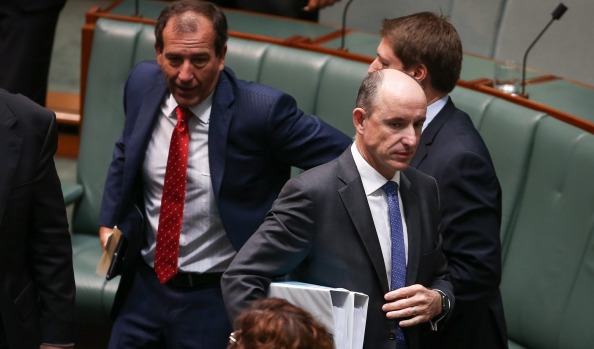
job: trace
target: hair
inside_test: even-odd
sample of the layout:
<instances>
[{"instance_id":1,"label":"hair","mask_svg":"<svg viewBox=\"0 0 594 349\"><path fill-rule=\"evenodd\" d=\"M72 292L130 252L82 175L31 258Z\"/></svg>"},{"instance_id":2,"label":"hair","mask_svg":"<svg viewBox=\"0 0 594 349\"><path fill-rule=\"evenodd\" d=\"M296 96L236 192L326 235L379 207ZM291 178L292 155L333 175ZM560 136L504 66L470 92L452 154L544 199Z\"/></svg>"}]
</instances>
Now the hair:
<instances>
[{"instance_id":1,"label":"hair","mask_svg":"<svg viewBox=\"0 0 594 349\"><path fill-rule=\"evenodd\" d=\"M237 342L229 344L228 349L334 349L334 344L331 336L323 325L313 318L311 314L283 299L275 298L263 298L253 302L250 308L239 315L234 322L235 331L233 335Z\"/></svg>"},{"instance_id":2,"label":"hair","mask_svg":"<svg viewBox=\"0 0 594 349\"><path fill-rule=\"evenodd\" d=\"M460 75L463 54L461 41L455 28L444 16L429 12L422 12L406 16L384 20L379 34L392 45L394 54L400 59L406 69L416 65L423 64L428 68L431 86L439 91L448 93L453 90Z\"/></svg>"},{"instance_id":3,"label":"hair","mask_svg":"<svg viewBox=\"0 0 594 349\"><path fill-rule=\"evenodd\" d=\"M363 80L359 88L357 98L356 106L365 110L367 115L371 115L373 111L378 98L380 88L382 84L384 76L384 70L379 70L368 74Z\"/></svg>"},{"instance_id":4,"label":"hair","mask_svg":"<svg viewBox=\"0 0 594 349\"><path fill-rule=\"evenodd\" d=\"M178 0L170 3L162 10L157 20L155 27L155 47L160 50L164 48L163 35L163 31L169 20L173 17L179 16L186 12L191 12L208 18L212 23L215 34L214 48L217 55L221 55L228 39L228 28L226 16L218 6L208 1L198 0ZM198 29L195 24L186 22L178 23L175 29L184 32L194 32Z\"/></svg>"}]
</instances>

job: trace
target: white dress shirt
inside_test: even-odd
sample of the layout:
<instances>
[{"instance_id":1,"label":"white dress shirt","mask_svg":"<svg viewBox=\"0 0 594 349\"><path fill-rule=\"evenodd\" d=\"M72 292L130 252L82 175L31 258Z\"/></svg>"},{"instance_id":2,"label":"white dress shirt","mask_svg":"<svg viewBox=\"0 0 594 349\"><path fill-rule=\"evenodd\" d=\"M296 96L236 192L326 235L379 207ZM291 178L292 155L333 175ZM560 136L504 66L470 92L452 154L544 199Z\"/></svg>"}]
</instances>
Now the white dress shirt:
<instances>
[{"instance_id":1,"label":"white dress shirt","mask_svg":"<svg viewBox=\"0 0 594 349\"><path fill-rule=\"evenodd\" d=\"M190 136L185 204L180 239L178 266L180 271L189 272L222 272L227 268L235 254L235 250L230 243L223 227L214 197L210 173L208 146L208 134L212 100L212 93L208 98L198 105L189 109L193 114L188 123ZM155 252L162 193L171 136L177 120L174 110L178 105L170 93L161 104L161 111L148 144L142 170L144 190L145 211L148 223L146 230L146 244L143 248L142 255L147 264L153 266Z\"/></svg>"},{"instance_id":2,"label":"white dress shirt","mask_svg":"<svg viewBox=\"0 0 594 349\"><path fill-rule=\"evenodd\" d=\"M371 166L367 162L361 155L358 150L355 141L350 148L358 171L361 177L362 183L371 212L382 252L383 257L386 268L388 284L391 284L391 237L388 198L382 187L387 181L384 177ZM403 226L406 260L408 263L408 239L407 226L404 217L404 209L400 193L398 197ZM399 185L400 177L400 173L398 170L391 180L395 182Z\"/></svg>"},{"instance_id":3,"label":"white dress shirt","mask_svg":"<svg viewBox=\"0 0 594 349\"><path fill-rule=\"evenodd\" d=\"M423 132L429 124L435 117L443 108L447 102L450 96L446 94L445 96L431 104L427 106L426 117L426 119L423 125L422 130Z\"/></svg>"}]
</instances>

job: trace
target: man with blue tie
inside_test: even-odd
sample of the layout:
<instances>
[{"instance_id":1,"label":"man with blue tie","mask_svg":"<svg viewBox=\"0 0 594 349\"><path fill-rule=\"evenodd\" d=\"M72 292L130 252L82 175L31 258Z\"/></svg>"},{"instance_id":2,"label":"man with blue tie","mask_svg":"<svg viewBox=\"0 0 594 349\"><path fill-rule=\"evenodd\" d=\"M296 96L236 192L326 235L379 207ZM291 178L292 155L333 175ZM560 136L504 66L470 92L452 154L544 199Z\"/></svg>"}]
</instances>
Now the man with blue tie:
<instances>
[{"instance_id":1,"label":"man with blue tie","mask_svg":"<svg viewBox=\"0 0 594 349\"><path fill-rule=\"evenodd\" d=\"M237 79L232 71L224 65L227 46L227 23L224 13L211 2L195 0L172 1L162 12L155 26L157 62L141 62L131 72L125 87L126 122L121 138L117 141L106 182L100 216L100 237L103 246L115 225L124 233L127 248L121 279L112 312L115 317L108 348L160 348L225 349L232 324L225 314L220 285L220 277L236 253L261 223L290 173L291 165L306 169L332 160L351 144L351 138L314 116L304 114L297 106L293 98L273 88Z\"/></svg>"},{"instance_id":2,"label":"man with blue tie","mask_svg":"<svg viewBox=\"0 0 594 349\"><path fill-rule=\"evenodd\" d=\"M354 144L335 160L305 172L287 182L262 225L238 253L221 279L225 304L232 319L252 301L266 296L270 281L288 274L293 280L362 292L370 296L364 342L365 349L419 348L421 331L438 329L443 323L454 303L452 287L447 270L447 263L441 248L441 239L438 233L439 203L437 184L434 179L408 166L415 152L425 117L427 101L420 85L412 78L397 70L385 69L368 75L361 84L353 117L356 134Z\"/></svg>"}]
</instances>

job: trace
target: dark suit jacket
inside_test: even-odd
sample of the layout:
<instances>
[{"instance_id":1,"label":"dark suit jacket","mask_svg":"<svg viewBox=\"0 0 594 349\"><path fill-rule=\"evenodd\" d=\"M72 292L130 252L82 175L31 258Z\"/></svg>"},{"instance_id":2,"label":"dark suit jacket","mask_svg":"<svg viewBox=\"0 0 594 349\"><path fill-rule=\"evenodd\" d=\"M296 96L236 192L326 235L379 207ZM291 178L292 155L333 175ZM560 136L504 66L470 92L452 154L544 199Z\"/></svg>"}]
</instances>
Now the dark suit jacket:
<instances>
[{"instance_id":1,"label":"dark suit jacket","mask_svg":"<svg viewBox=\"0 0 594 349\"><path fill-rule=\"evenodd\" d=\"M57 344L74 342L73 326L75 289L72 262L72 250L62 192L53 159L57 146L57 128L54 114L20 95L12 95L0 89L0 161L2 165L0 179L0 315L10 348L39 348L40 341Z\"/></svg>"},{"instance_id":2,"label":"dark suit jacket","mask_svg":"<svg viewBox=\"0 0 594 349\"><path fill-rule=\"evenodd\" d=\"M238 250L260 225L280 190L290 175L290 166L310 168L335 158L352 142L350 138L316 117L304 114L298 109L293 98L277 90L265 86L236 79L232 71L226 67L219 78L213 97L209 129L209 159L214 195L224 227L232 245ZM135 205L142 208L142 184L140 171L144 158L145 150L160 111L160 104L168 90L159 66L153 61L136 65L129 78L125 90L126 121L122 137L116 143L112 162L107 178L100 216L100 225L123 227L126 235L126 226L136 219ZM130 244L128 261L135 258L144 239L144 231L127 235Z\"/></svg>"},{"instance_id":3,"label":"dark suit jacket","mask_svg":"<svg viewBox=\"0 0 594 349\"><path fill-rule=\"evenodd\" d=\"M437 337L451 335L447 341L439 340L444 348L466 348L466 343L472 343L473 337L478 341L468 347L490 348L481 337L481 331L489 327L498 334L503 343L507 342L499 285L501 278L501 255L500 234L501 212L501 190L489 152L481 137L467 114L456 108L450 99L423 132L416 153L410 165L435 178L439 186L442 219L440 223L440 232L444 238L443 247L448 258L449 268L454 286L457 305L452 314L444 331L433 335ZM426 348L439 348L434 341ZM465 327L464 336L460 335L460 326Z\"/></svg>"},{"instance_id":4,"label":"dark suit jacket","mask_svg":"<svg viewBox=\"0 0 594 349\"><path fill-rule=\"evenodd\" d=\"M233 318L253 300L265 296L271 279L291 272L291 279L310 283L359 291L369 295L369 303L364 348L371 349L393 349L396 341L389 339L396 331L396 321L387 319L381 308L385 302L383 297L389 290L385 267L379 242L362 183L350 150L348 148L339 158L329 163L305 172L287 183L263 224L238 254L222 278L223 294L230 318ZM437 229L439 215L437 186L433 179L413 169L402 172L400 188L408 231L409 247L406 285L421 284L429 288L441 289L453 300L453 290L447 274L447 266ZM421 326L404 329L411 349L418 348Z\"/></svg>"}]
</instances>

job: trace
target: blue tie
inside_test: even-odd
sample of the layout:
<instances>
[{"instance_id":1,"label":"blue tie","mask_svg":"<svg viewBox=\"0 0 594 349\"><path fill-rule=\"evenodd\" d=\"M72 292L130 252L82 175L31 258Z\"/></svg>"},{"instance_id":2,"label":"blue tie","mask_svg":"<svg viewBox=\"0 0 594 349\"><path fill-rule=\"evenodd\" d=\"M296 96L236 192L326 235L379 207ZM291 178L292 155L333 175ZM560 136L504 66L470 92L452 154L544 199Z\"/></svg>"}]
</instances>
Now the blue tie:
<instances>
[{"instance_id":1,"label":"blue tie","mask_svg":"<svg viewBox=\"0 0 594 349\"><path fill-rule=\"evenodd\" d=\"M398 184L392 181L388 181L382 188L386 193L388 197L388 204L390 220L391 240L391 291L405 286L406 278L406 256L402 220L399 206L398 193ZM407 349L406 339L402 330L398 325L396 336L396 349Z\"/></svg>"}]
</instances>

